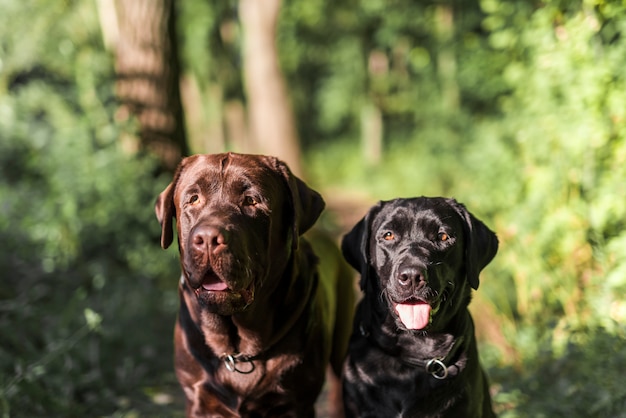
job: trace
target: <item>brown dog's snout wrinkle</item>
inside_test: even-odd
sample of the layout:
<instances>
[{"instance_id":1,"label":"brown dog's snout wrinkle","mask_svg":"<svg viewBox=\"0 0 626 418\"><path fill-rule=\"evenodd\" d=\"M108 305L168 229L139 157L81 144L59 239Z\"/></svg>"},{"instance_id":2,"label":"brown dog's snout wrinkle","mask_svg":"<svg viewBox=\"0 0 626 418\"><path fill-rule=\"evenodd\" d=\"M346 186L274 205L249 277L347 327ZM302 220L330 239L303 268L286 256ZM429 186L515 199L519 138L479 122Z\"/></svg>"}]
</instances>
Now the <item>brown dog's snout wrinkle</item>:
<instances>
[{"instance_id":1,"label":"brown dog's snout wrinkle","mask_svg":"<svg viewBox=\"0 0 626 418\"><path fill-rule=\"evenodd\" d=\"M198 225L193 229L191 237L191 244L192 248L196 253L205 254L217 254L228 246L228 233L226 230L210 225Z\"/></svg>"}]
</instances>

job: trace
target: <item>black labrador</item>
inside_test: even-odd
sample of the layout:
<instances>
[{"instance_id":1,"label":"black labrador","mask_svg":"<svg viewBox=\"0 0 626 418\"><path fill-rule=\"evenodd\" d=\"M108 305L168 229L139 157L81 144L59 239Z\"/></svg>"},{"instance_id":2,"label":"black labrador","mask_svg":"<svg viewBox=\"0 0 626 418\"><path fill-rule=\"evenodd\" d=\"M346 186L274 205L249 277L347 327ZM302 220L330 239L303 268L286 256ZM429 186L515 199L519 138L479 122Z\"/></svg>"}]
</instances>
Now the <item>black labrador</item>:
<instances>
[{"instance_id":1,"label":"black labrador","mask_svg":"<svg viewBox=\"0 0 626 418\"><path fill-rule=\"evenodd\" d=\"M343 239L342 250L346 260L361 273L360 285L364 296L358 306L344 371L344 401L348 417L446 417L463 418L494 417L487 378L479 362L472 319L467 308L471 298L471 289L478 289L480 272L496 255L498 244L497 236L455 199L419 197L378 202Z\"/></svg>"}]
</instances>

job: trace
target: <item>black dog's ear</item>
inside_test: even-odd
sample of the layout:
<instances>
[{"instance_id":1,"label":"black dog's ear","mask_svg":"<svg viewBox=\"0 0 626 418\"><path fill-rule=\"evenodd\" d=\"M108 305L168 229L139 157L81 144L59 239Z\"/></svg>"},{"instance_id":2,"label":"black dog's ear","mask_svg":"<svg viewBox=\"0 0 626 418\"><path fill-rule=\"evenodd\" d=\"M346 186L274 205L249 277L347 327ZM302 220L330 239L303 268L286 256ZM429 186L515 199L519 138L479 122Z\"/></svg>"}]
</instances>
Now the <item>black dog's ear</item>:
<instances>
[{"instance_id":1,"label":"black dog's ear","mask_svg":"<svg viewBox=\"0 0 626 418\"><path fill-rule=\"evenodd\" d=\"M365 285L369 271L369 246L370 234L372 222L375 217L380 211L382 206L382 202L378 202L375 206L371 207L368 212L342 239L341 248L343 256L350 265L360 273L360 288L365 291Z\"/></svg>"},{"instance_id":2,"label":"black dog's ear","mask_svg":"<svg viewBox=\"0 0 626 418\"><path fill-rule=\"evenodd\" d=\"M457 212L463 221L464 226L465 244L465 264L467 280L473 289L477 289L479 285L479 274L494 258L498 249L498 239L495 233L488 228L484 223L475 217L466 209L464 205L453 199L449 199L449 203Z\"/></svg>"},{"instance_id":3,"label":"black dog's ear","mask_svg":"<svg viewBox=\"0 0 626 418\"><path fill-rule=\"evenodd\" d=\"M294 213L293 234L293 247L297 249L298 241L298 237L303 234L313 226L321 214L325 206L325 202L320 194L306 185L306 183L292 173L287 164L274 157L267 157L271 159L270 164L275 170L283 176L287 183L289 190L289 196Z\"/></svg>"}]
</instances>

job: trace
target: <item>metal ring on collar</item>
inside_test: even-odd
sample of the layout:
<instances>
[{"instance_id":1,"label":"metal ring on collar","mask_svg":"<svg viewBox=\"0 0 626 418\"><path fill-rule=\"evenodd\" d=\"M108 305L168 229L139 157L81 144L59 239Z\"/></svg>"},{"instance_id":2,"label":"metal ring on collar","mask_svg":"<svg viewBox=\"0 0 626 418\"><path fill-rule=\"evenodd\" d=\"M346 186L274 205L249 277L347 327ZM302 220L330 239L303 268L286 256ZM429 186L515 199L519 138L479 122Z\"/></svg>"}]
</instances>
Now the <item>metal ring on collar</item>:
<instances>
[{"instance_id":1,"label":"metal ring on collar","mask_svg":"<svg viewBox=\"0 0 626 418\"><path fill-rule=\"evenodd\" d=\"M224 362L225 368L231 372L237 372L243 374L249 374L255 371L255 365L253 361L255 358L244 355L240 353L234 354L227 354L225 353L219 358ZM248 363L242 370L242 368L237 366L237 363Z\"/></svg>"},{"instance_id":2,"label":"metal ring on collar","mask_svg":"<svg viewBox=\"0 0 626 418\"><path fill-rule=\"evenodd\" d=\"M446 366L439 358L435 358L428 361L426 365L426 371L430 374L435 378L441 380L445 379L448 375L448 371Z\"/></svg>"},{"instance_id":3,"label":"metal ring on collar","mask_svg":"<svg viewBox=\"0 0 626 418\"><path fill-rule=\"evenodd\" d=\"M224 355L223 355L222 359L224 362L226 369L232 372L236 372L235 357L231 354L226 354Z\"/></svg>"}]
</instances>

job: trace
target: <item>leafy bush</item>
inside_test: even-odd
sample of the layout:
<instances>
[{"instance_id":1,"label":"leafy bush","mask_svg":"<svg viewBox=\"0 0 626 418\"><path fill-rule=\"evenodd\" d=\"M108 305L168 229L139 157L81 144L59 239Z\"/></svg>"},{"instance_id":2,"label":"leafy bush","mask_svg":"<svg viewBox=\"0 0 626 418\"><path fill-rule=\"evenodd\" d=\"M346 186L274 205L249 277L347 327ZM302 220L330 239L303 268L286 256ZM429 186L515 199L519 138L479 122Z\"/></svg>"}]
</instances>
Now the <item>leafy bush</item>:
<instances>
[{"instance_id":1,"label":"leafy bush","mask_svg":"<svg viewBox=\"0 0 626 418\"><path fill-rule=\"evenodd\" d=\"M372 201L400 196L454 195L499 234L501 252L486 270L474 304L477 322L489 325L481 350L496 389L495 404L503 417L548 416L590 417L623 416L625 397L620 381L626 355L615 349L625 341L626 304L622 296L626 287L626 102L626 61L626 8L620 1L540 2L487 0L434 4L409 1L333 2L319 0L309 3L284 1L278 40L307 155L309 178L324 190L366 190ZM176 250L162 254L152 204L168 180L157 176L152 158L124 154L123 139L135 129L116 122L111 59L103 52L93 1L6 0L0 18L0 348L0 406L3 416L176 416L164 403L170 402L179 415L183 408L167 396L177 390L171 364L171 330L176 308ZM235 5L190 1L180 3L184 64L200 78L203 92L218 84L226 99L242 96L236 29L223 37L236 24ZM384 127L383 155L380 163L364 162L362 147L364 109L378 108Z\"/></svg>"},{"instance_id":2,"label":"leafy bush","mask_svg":"<svg viewBox=\"0 0 626 418\"><path fill-rule=\"evenodd\" d=\"M148 157L134 157L123 154L118 138L131 132L132 127L118 125L114 119L115 104L112 88L112 64L108 56L91 42L97 40L98 28L94 9L62 2L29 2L40 11L51 5L60 8L34 17L32 37L8 36L14 26L8 15L23 23L29 19L28 10L16 7L19 2L9 2L11 14L4 14L2 26L4 76L0 90L0 122L0 334L0 410L4 417L64 416L79 417L163 410L153 402L154 394L167 394L173 385L171 334L176 308L177 263L173 252L164 258L159 247L159 228L152 209L155 197L166 184L165 178L155 179L156 163ZM46 49L51 43L66 55L61 57ZM73 31L71 41L63 36Z\"/></svg>"},{"instance_id":3,"label":"leafy bush","mask_svg":"<svg viewBox=\"0 0 626 418\"><path fill-rule=\"evenodd\" d=\"M85 115L84 109L75 102L76 98L34 82L14 89L12 97L3 97L0 104L12 116L2 120L2 173L0 177L1 233L0 269L4 272L0 292L0 333L2 337L0 369L1 400L6 414L13 416L84 416L129 409L137 405L126 405L128 397L145 389L146 382L168 382L161 373L167 372L171 382L171 329L175 314L177 274L175 256L162 257L158 243L159 229L152 210L154 199L166 182L153 179L154 163L148 158L135 159L122 154L115 139L122 132L110 119L100 132Z\"/></svg>"},{"instance_id":4,"label":"leafy bush","mask_svg":"<svg viewBox=\"0 0 626 418\"><path fill-rule=\"evenodd\" d=\"M549 348L541 351L538 356L530 361L526 361L517 368L505 368L498 370L492 370L491 380L500 382L495 399L500 418L515 418L528 417L537 418L578 417L583 418L626 417L626 392L621 383L623 379L622 371L626 365L626 356L614 348L622 346L626 336L623 329L619 332L607 332L601 329L593 328L577 330L570 335L570 341L562 352L556 353ZM615 353L610 356L605 353Z\"/></svg>"},{"instance_id":5,"label":"leafy bush","mask_svg":"<svg viewBox=\"0 0 626 418\"><path fill-rule=\"evenodd\" d=\"M5 411L13 416L83 416L125 409L124 400L152 379L157 382L167 370L171 382L171 329L175 314L177 274L175 256L162 257L158 243L159 229L152 210L154 198L165 182L155 180L151 174L155 166L149 159L134 159L123 155L112 140L99 144L93 128L78 109L74 110L54 92L44 90L46 101L31 97L26 85L12 98L15 119L4 119L2 148L3 168L0 185L0 199L2 203L0 268L3 272L0 296L2 346L0 358L0 384ZM117 133L112 129L110 139Z\"/></svg>"},{"instance_id":6,"label":"leafy bush","mask_svg":"<svg viewBox=\"0 0 626 418\"><path fill-rule=\"evenodd\" d=\"M500 331L483 341L487 362L497 382L507 382L495 400L507 416L623 416L624 397L618 383L620 368L601 363L622 364L626 356L613 348L623 346L626 309L622 296L626 285L626 199L626 169L625 92L626 43L621 35L626 28L626 9L616 2L585 2L564 6L562 2L548 0L534 10L525 2L483 1L483 28L488 30L487 44L481 47L482 59L502 65L498 83L479 76L476 68L466 68L459 74L475 74L477 83L494 86L491 107L474 107L442 108L421 126L402 136L386 131L385 153L379 166L366 166L358 141L333 143L310 153L312 177L335 187L338 180L347 189L368 190L375 199L387 199L395 196L448 195L456 197L497 231L501 242L499 254L486 270L475 303L489 305L490 318L479 317L477 322L494 323ZM469 66L479 64L460 52L457 60ZM489 345L505 342L493 351Z\"/></svg>"}]
</instances>

